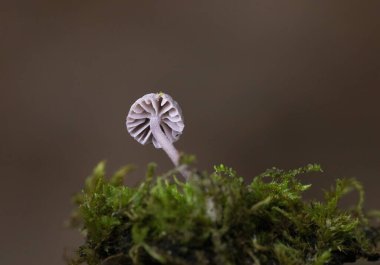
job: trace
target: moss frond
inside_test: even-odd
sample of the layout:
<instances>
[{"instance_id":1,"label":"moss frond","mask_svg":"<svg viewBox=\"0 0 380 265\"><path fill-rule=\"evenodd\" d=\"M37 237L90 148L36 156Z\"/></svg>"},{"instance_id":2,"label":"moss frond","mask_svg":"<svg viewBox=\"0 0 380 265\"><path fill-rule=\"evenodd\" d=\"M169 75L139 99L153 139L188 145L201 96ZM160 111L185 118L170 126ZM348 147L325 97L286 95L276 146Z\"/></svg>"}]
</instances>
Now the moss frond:
<instances>
[{"instance_id":1,"label":"moss frond","mask_svg":"<svg viewBox=\"0 0 380 265\"><path fill-rule=\"evenodd\" d=\"M252 182L247 184L233 169L222 165L216 166L211 174L195 174L186 182L179 181L172 173L156 177L154 163L148 166L145 180L136 187L123 186L123 177L133 169L128 165L107 178L105 171L105 162L100 162L86 181L83 190L74 197L76 207L71 220L72 226L80 229L86 238L85 243L78 248L76 255L71 261L72 265L84 264L93 265L161 264L186 265L253 264L304 265L341 264L361 258L372 260L379 259L380 228L373 225L372 221L380 216L376 211L369 215L363 214L364 193L362 185L354 179L338 179L334 188L325 193L325 201L319 202L315 201L307 202L302 199L302 193L311 187L298 181L298 176L313 172L321 172L320 166L315 164L289 171L273 168L253 178ZM359 193L359 203L351 210L339 209L338 203L342 196L351 191L356 189ZM184 160L194 160L185 157Z\"/></svg>"}]
</instances>

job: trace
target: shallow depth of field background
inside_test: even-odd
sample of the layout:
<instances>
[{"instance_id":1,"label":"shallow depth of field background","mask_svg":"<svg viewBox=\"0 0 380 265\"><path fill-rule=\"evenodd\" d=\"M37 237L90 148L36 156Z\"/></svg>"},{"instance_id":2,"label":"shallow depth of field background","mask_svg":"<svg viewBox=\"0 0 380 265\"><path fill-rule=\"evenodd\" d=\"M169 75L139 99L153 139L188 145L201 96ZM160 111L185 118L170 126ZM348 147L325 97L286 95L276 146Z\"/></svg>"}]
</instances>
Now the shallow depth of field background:
<instances>
[{"instance_id":1,"label":"shallow depth of field background","mask_svg":"<svg viewBox=\"0 0 380 265\"><path fill-rule=\"evenodd\" d=\"M82 240L78 233L62 226L71 212L70 196L81 188L84 180L98 161L107 159L110 172L127 163L133 163L140 168L126 180L132 186L143 178L145 164L151 161L159 162L158 172L162 172L172 167L165 153L150 146L141 146L128 135L124 123L130 105L145 93L163 91L173 96L181 105L186 121L184 134L176 146L181 150L198 155L198 168L210 171L213 164L226 163L248 179L270 167L292 168L315 162L322 164L326 173L304 178L306 182L314 183L313 189L307 194L307 198L321 198L321 189L330 187L336 177L356 177L365 184L367 192L366 208L380 208L379 190L380 180L380 30L379 1L300 1L96 1L39 0L35 1L4 1L0 9L0 243L0 265L39 264L63 265L63 249L76 247ZM353 194L346 203L353 202L357 198Z\"/></svg>"}]
</instances>

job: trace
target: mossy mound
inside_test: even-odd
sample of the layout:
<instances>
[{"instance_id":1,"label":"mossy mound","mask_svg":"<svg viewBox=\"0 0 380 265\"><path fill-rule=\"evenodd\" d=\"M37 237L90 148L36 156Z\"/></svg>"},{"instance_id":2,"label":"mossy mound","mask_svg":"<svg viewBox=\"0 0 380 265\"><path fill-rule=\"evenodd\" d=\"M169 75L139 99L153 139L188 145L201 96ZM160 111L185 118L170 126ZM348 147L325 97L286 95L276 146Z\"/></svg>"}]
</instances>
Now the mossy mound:
<instances>
[{"instance_id":1,"label":"mossy mound","mask_svg":"<svg viewBox=\"0 0 380 265\"><path fill-rule=\"evenodd\" d=\"M109 178L105 178L105 165L102 161L95 169L92 175L87 179L84 190L75 196L76 209L71 220L73 226L81 229L86 239L84 244L80 246L70 264L107 265L146 264L210 265L271 264L291 265L316 264L341 264L362 258L373 261L379 259L380 228L374 226L362 211L363 191L361 184L353 179L337 180L336 186L325 194L325 202L311 201L307 202L302 199L302 193L311 186L300 183L296 176L321 170L318 165L309 165L303 168L287 171L273 168L256 177L247 185L232 169L224 166L217 166L211 175L196 173L186 182L179 181L170 173L163 176L155 177L155 165L149 165L145 180L137 187L123 186L123 177L130 171L131 167L125 167ZM357 205L351 210L338 209L338 202L342 196L353 189L358 190L360 199Z\"/></svg>"}]
</instances>

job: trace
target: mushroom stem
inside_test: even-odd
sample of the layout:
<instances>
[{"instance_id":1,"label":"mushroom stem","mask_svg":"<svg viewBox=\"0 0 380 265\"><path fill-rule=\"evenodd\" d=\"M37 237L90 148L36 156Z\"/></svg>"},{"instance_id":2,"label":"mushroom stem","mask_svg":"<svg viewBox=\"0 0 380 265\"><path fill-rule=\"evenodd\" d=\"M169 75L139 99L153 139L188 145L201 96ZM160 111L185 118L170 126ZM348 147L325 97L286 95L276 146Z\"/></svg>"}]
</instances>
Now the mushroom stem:
<instances>
[{"instance_id":1,"label":"mushroom stem","mask_svg":"<svg viewBox=\"0 0 380 265\"><path fill-rule=\"evenodd\" d=\"M172 143L169 140L162 130L160 124L160 118L158 117L152 117L150 120L150 128L153 135L162 148L167 154L177 169L186 180L189 178L190 174L189 170L187 169L185 165L179 165L179 157L180 157L179 153Z\"/></svg>"},{"instance_id":2,"label":"mushroom stem","mask_svg":"<svg viewBox=\"0 0 380 265\"><path fill-rule=\"evenodd\" d=\"M179 153L174 146L169 140L162 130L160 124L160 118L158 117L152 117L150 120L150 125L151 131L156 140L167 154L172 161L175 166L179 166Z\"/></svg>"}]
</instances>

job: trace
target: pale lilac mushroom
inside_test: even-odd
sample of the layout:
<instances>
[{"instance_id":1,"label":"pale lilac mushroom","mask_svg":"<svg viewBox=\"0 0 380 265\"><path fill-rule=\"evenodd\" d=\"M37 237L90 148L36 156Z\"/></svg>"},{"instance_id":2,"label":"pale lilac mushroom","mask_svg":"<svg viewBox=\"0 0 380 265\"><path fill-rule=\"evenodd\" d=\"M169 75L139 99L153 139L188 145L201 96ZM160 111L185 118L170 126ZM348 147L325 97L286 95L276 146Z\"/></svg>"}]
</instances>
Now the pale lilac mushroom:
<instances>
[{"instance_id":1,"label":"pale lilac mushroom","mask_svg":"<svg viewBox=\"0 0 380 265\"><path fill-rule=\"evenodd\" d=\"M181 110L177 102L173 100L171 96L163 93L150 93L138 99L131 107L126 120L126 126L129 133L135 140L144 145L151 143L157 148L161 148L165 151L176 167L179 167L179 153L173 144L178 140L184 129L184 121ZM187 173L184 174L183 170L180 172L186 177Z\"/></svg>"}]
</instances>

